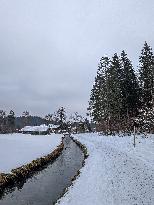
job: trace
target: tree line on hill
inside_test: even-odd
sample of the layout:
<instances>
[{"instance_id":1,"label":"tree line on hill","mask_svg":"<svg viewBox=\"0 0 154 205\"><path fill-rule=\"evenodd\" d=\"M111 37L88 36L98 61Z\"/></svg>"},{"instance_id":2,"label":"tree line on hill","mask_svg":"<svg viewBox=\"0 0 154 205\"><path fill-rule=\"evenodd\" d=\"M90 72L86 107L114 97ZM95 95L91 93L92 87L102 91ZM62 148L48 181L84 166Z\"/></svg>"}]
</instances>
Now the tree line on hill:
<instances>
[{"instance_id":1,"label":"tree line on hill","mask_svg":"<svg viewBox=\"0 0 154 205\"><path fill-rule=\"evenodd\" d=\"M32 126L44 124L46 123L46 120L43 118L36 116L31 116L28 111L25 111L21 114L23 115L18 117L14 115L16 114L15 113L12 109L8 114L3 110L0 110L0 133L11 133L15 132L19 130L25 126L30 125L28 126Z\"/></svg>"},{"instance_id":2,"label":"tree line on hill","mask_svg":"<svg viewBox=\"0 0 154 205\"><path fill-rule=\"evenodd\" d=\"M141 52L139 59L139 66L136 73L134 69L131 61L124 50L119 57L116 52L111 59L106 56L101 58L98 68L93 87L91 92L88 110L93 120L96 124L97 130L108 134L120 132L131 132L134 126L138 127L138 130L142 132L154 132L154 57L152 49L149 45L145 42L144 46Z\"/></svg>"},{"instance_id":3,"label":"tree line on hill","mask_svg":"<svg viewBox=\"0 0 154 205\"><path fill-rule=\"evenodd\" d=\"M38 126L44 124L48 125L51 124L58 125L59 129L62 131L73 132L77 133L78 132L84 132L91 129L90 126L89 121L76 112L75 113L70 115L71 116L67 116L66 111L67 110L63 107L62 107L52 114L48 114L44 117L35 116L31 116L28 111L24 111L22 114L22 116L16 117L14 111L12 110L10 111L8 115L7 115L5 111L1 110L0 111L0 133L9 133L18 132L22 128L26 126Z\"/></svg>"}]
</instances>

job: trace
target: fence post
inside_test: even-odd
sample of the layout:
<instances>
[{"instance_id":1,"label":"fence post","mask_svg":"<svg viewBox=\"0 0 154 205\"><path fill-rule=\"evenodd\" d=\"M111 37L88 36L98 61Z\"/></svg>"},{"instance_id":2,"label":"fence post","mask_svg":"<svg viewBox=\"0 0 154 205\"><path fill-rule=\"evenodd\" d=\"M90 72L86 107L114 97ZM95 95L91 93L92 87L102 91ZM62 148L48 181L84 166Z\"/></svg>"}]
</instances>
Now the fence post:
<instances>
[{"instance_id":1,"label":"fence post","mask_svg":"<svg viewBox=\"0 0 154 205\"><path fill-rule=\"evenodd\" d=\"M136 127L134 125L134 144L133 144L135 148L136 144L136 135L135 137L136 131Z\"/></svg>"}]
</instances>

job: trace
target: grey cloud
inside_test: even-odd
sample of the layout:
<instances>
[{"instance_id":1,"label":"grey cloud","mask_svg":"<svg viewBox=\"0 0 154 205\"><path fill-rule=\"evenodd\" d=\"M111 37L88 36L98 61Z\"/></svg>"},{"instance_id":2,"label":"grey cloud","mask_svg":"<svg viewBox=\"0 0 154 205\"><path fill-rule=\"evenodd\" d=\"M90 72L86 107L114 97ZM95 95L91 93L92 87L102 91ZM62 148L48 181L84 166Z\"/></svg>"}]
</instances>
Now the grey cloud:
<instances>
[{"instance_id":1,"label":"grey cloud","mask_svg":"<svg viewBox=\"0 0 154 205\"><path fill-rule=\"evenodd\" d=\"M96 72L98 62L102 55L106 54L113 55L114 52L120 52L125 48L135 67L138 62L138 56L145 40L154 48L154 23L153 19L154 15L154 0L129 0L125 1L121 0L81 0L77 1L73 0L47 0L43 1L39 0L0 0L0 85L0 104L1 108L7 110L14 109L17 114L21 114L23 110L27 109L33 114L37 114L44 115L49 112L55 112L53 111L63 104L70 112L77 111L85 114L88 103L90 91Z\"/></svg>"}]
</instances>

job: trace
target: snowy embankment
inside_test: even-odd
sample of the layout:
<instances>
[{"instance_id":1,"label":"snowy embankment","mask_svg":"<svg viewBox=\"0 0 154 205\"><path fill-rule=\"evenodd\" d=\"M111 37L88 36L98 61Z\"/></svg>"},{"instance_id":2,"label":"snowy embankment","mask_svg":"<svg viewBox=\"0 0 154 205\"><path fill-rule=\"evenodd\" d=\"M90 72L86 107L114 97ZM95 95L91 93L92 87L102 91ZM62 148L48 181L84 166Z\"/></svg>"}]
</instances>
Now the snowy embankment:
<instances>
[{"instance_id":1,"label":"snowy embankment","mask_svg":"<svg viewBox=\"0 0 154 205\"><path fill-rule=\"evenodd\" d=\"M0 173L7 173L16 168L31 162L31 161L35 159L46 155L50 153L54 150L55 150L58 145L60 145L62 139L62 135L55 134L47 135L39 135L9 134L0 134Z\"/></svg>"},{"instance_id":2,"label":"snowy embankment","mask_svg":"<svg viewBox=\"0 0 154 205\"><path fill-rule=\"evenodd\" d=\"M89 155L85 162L85 166L81 170L81 174L69 189L67 193L60 199L59 203L62 205L86 205L84 204L93 205L154 205L154 136L149 136L149 139L143 139L140 135L136 141L138 143L134 149L133 144L133 137L127 136L128 137L108 136L100 136L96 134L83 134L81 135L74 135L74 138L81 142L83 144L85 144L88 149Z\"/></svg>"}]
</instances>

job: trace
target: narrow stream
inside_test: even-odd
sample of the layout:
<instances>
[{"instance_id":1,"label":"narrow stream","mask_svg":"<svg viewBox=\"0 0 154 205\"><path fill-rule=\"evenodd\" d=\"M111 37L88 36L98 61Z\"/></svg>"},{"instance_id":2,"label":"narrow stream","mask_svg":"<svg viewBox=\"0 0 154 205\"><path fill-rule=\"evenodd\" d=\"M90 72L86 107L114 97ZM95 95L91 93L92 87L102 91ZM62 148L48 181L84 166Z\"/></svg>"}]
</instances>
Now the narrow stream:
<instances>
[{"instance_id":1,"label":"narrow stream","mask_svg":"<svg viewBox=\"0 0 154 205\"><path fill-rule=\"evenodd\" d=\"M3 197L0 201L0 205L52 205L63 193L64 189L70 185L71 183L71 178L76 175L78 170L82 167L82 163L84 159L84 157L83 153L79 147L72 141L70 137L66 137L64 140L64 149L62 153L53 164L49 164L47 168L44 169L44 170L37 173L31 178L27 180L21 188L17 187L12 191L12 190Z\"/></svg>"}]
</instances>

